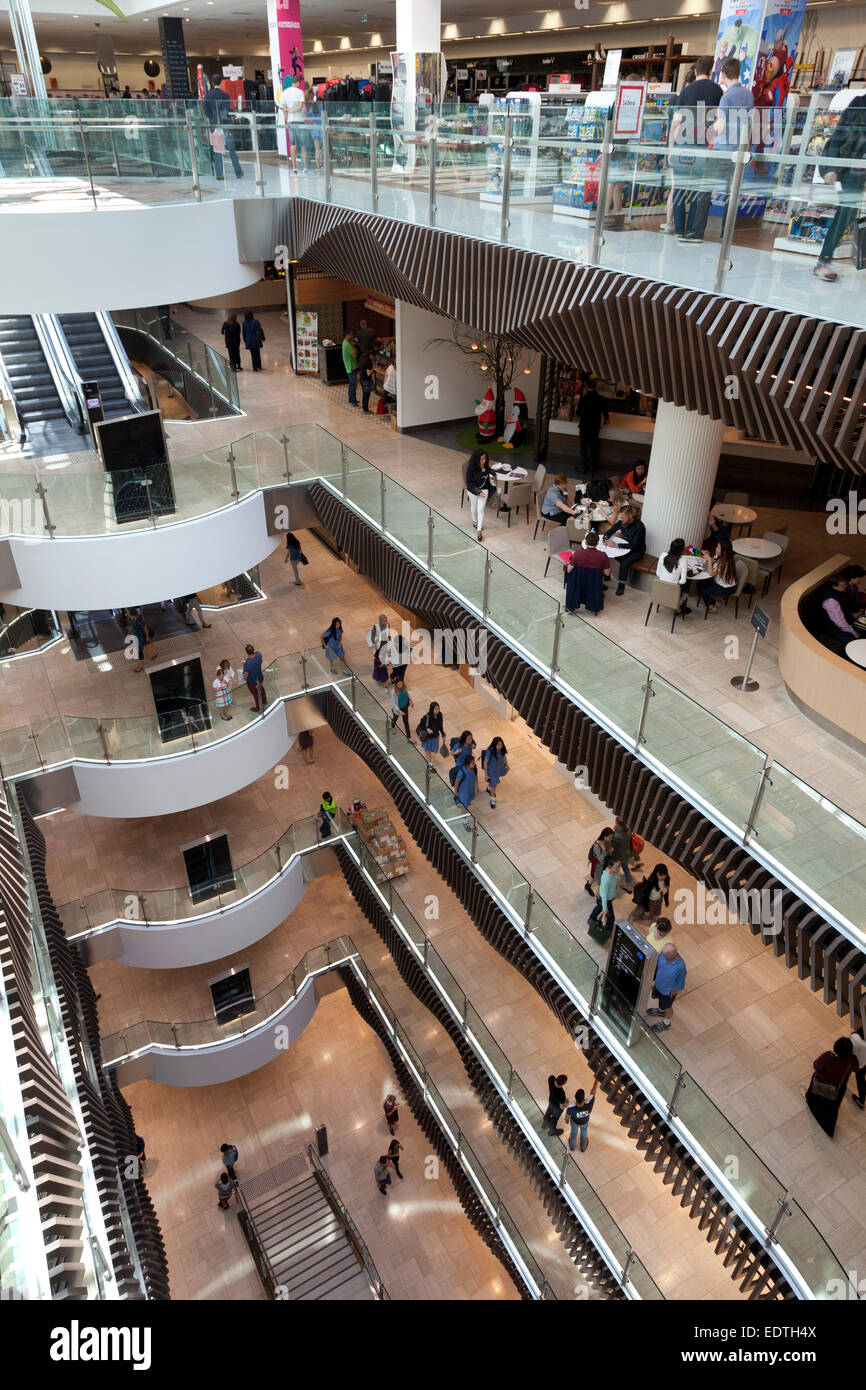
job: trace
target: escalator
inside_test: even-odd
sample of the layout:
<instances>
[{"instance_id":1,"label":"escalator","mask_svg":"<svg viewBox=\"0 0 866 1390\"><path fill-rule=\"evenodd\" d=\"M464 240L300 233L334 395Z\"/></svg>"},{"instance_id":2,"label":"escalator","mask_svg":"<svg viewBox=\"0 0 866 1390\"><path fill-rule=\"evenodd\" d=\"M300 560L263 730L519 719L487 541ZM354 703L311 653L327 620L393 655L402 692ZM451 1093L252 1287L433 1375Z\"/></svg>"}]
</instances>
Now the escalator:
<instances>
[{"instance_id":1,"label":"escalator","mask_svg":"<svg viewBox=\"0 0 866 1390\"><path fill-rule=\"evenodd\" d=\"M113 352L104 328L104 321L109 316L92 313L67 313L58 316L62 332L69 347L74 365L82 381L98 381L105 419L131 414L143 405L140 394L130 383L128 363L117 361L118 344ZM126 382L122 377L120 367L125 367L127 374Z\"/></svg>"},{"instance_id":2,"label":"escalator","mask_svg":"<svg viewBox=\"0 0 866 1390\"><path fill-rule=\"evenodd\" d=\"M13 392L20 422L29 432L32 427L54 423L61 431L67 424L67 413L32 317L25 315L0 315L0 354Z\"/></svg>"}]
</instances>

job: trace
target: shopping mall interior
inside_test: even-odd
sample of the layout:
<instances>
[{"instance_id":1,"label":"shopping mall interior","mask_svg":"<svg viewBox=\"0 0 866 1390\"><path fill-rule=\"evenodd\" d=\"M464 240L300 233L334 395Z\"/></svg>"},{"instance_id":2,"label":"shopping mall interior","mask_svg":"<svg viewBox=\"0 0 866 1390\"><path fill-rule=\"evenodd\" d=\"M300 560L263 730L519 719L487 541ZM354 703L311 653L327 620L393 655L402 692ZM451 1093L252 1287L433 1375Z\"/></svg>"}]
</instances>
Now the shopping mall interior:
<instances>
[{"instance_id":1,"label":"shopping mall interior","mask_svg":"<svg viewBox=\"0 0 866 1390\"><path fill-rule=\"evenodd\" d=\"M116 1326L158 1302L670 1302L706 1326L789 1325L866 1287L866 601L866 4L767 0L655 16L646 0L544 12L458 0L374 0L369 13L290 0L234 9L217 0L154 9L146 0L2 0L0 51L0 1298L110 1305Z\"/></svg>"}]
</instances>

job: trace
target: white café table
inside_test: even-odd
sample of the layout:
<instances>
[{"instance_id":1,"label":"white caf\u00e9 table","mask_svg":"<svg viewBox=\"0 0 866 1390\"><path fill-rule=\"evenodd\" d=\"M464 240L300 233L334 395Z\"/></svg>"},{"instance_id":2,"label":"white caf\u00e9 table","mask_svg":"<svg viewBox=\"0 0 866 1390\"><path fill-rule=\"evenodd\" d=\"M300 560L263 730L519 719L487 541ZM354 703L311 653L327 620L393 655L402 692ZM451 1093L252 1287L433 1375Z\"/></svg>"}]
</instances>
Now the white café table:
<instances>
[{"instance_id":1,"label":"white caf\u00e9 table","mask_svg":"<svg viewBox=\"0 0 866 1390\"><path fill-rule=\"evenodd\" d=\"M757 511L741 505L728 503L719 503L711 508L710 514L717 517L723 521L741 528L752 525L757 518Z\"/></svg>"},{"instance_id":2,"label":"white caf\u00e9 table","mask_svg":"<svg viewBox=\"0 0 866 1390\"><path fill-rule=\"evenodd\" d=\"M771 542L759 537L754 538L746 537L732 541L732 548L735 553L748 558L763 560L774 558L782 554L782 548L777 542Z\"/></svg>"},{"instance_id":3,"label":"white caf\u00e9 table","mask_svg":"<svg viewBox=\"0 0 866 1390\"><path fill-rule=\"evenodd\" d=\"M845 651L848 658L857 664L862 667L866 667L866 639L853 639L846 644Z\"/></svg>"}]
</instances>

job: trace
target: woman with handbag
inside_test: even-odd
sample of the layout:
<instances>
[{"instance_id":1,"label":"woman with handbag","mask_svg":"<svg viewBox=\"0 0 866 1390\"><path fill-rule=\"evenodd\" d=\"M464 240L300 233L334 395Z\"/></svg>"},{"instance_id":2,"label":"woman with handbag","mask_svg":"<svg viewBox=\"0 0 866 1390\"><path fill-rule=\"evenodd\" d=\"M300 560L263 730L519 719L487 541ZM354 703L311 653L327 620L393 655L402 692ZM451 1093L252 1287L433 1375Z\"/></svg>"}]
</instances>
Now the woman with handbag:
<instances>
[{"instance_id":1,"label":"woman with handbag","mask_svg":"<svg viewBox=\"0 0 866 1390\"><path fill-rule=\"evenodd\" d=\"M288 532L286 539L286 554L284 563L290 563L293 571L295 585L302 586L299 576L298 568L299 564L308 564L307 559L302 550L301 545L294 533Z\"/></svg>"},{"instance_id":2,"label":"woman with handbag","mask_svg":"<svg viewBox=\"0 0 866 1390\"><path fill-rule=\"evenodd\" d=\"M225 721L231 720L233 716L229 711L232 701L231 687L236 678L236 674L228 659L223 659L216 670L216 676L212 683L216 692L215 703L220 712L220 717Z\"/></svg>"},{"instance_id":3,"label":"woman with handbag","mask_svg":"<svg viewBox=\"0 0 866 1390\"><path fill-rule=\"evenodd\" d=\"M813 1074L808 1088L804 1093L806 1103L813 1116L827 1135L833 1137L841 1103L847 1088L848 1079L857 1067L853 1044L850 1037L837 1038L832 1050L823 1053L813 1061Z\"/></svg>"},{"instance_id":4,"label":"woman with handbag","mask_svg":"<svg viewBox=\"0 0 866 1390\"><path fill-rule=\"evenodd\" d=\"M423 751L428 754L428 761L432 761L432 757L439 749L440 739L445 740L443 718L439 704L435 701L430 704L428 711L423 715L416 728L416 733L420 741Z\"/></svg>"},{"instance_id":5,"label":"woman with handbag","mask_svg":"<svg viewBox=\"0 0 866 1390\"><path fill-rule=\"evenodd\" d=\"M635 922L638 918L654 920L661 916L662 906L669 906L670 879L666 866L658 863L649 876L634 888L633 894L635 906L629 916L630 922Z\"/></svg>"}]
</instances>

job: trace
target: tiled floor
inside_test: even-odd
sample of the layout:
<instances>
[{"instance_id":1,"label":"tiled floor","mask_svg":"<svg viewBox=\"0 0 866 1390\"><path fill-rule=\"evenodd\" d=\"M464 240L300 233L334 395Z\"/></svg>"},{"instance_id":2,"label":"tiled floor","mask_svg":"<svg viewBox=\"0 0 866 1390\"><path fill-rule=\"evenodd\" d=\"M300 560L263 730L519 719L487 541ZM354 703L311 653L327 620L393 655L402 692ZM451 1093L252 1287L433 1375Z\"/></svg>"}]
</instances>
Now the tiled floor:
<instances>
[{"instance_id":1,"label":"tiled floor","mask_svg":"<svg viewBox=\"0 0 866 1390\"><path fill-rule=\"evenodd\" d=\"M863 1120L849 1102L832 1143L812 1124L799 1093L814 1057L842 1031L836 1015L736 923L726 926L680 926L676 936L689 968L688 987L666 1042L819 1224L843 1259L862 1258L866 1245L866 1211L851 1178L866 1154ZM228 829L236 863L263 850L284 826L314 810L325 784L344 806L357 793L371 805L384 801L376 780L324 732L317 735L317 763L308 768L291 752L288 791L264 779L229 801L146 824L82 820L71 811L44 820L53 890L59 902L107 886L147 890L182 882L178 845L215 829ZM580 862L602 818L599 808L560 777L549 755L519 720L504 727L484 700L449 670L413 665L408 676L418 712L435 695L442 703L448 729L472 728L481 747L500 728L509 746L512 769L494 812L479 795L474 810L551 906L601 960L582 928L590 902L583 896ZM542 1097L549 1070L574 1058L570 1042L524 980L487 947L463 914L426 922L424 893L444 890L411 848L414 869L404 882L407 896L443 956L536 1095ZM364 669L369 657L360 635L382 604L379 596L357 575L347 589L345 569L310 536L307 588L283 590L285 570L276 556L263 567L264 587L275 599L255 607L254 640L272 650L287 629L299 645L312 640L336 607L345 621L347 657ZM204 983L232 959L193 971L145 973L107 963L95 970L104 1033L143 1017L180 1020L205 1016L210 1006ZM257 993L277 983L308 947L335 933L320 921L299 940L297 914L279 932L243 954L256 964ZM613 1120L611 1146L588 1153L587 1172L604 1197L622 1161L634 1169L632 1149ZM625 1223L632 1199L615 1188L609 1193L613 1212L642 1252L648 1240L638 1211L633 1229ZM235 615L227 612L204 638L217 649ZM128 688L136 677L125 672L100 677L96 690L121 679ZM656 1279L676 1287L679 1275L656 1271L650 1255L644 1256ZM695 885L672 865L673 889ZM811 1173L815 1162L822 1168L820 1198ZM627 1183L645 1181L639 1163ZM840 1220L835 1197L845 1202L845 1218ZM649 846L644 860L656 862Z\"/></svg>"}]
</instances>

